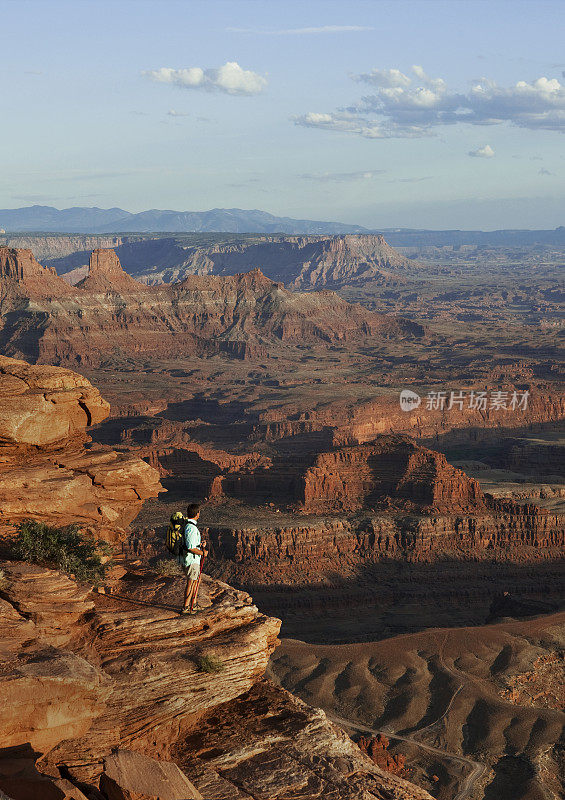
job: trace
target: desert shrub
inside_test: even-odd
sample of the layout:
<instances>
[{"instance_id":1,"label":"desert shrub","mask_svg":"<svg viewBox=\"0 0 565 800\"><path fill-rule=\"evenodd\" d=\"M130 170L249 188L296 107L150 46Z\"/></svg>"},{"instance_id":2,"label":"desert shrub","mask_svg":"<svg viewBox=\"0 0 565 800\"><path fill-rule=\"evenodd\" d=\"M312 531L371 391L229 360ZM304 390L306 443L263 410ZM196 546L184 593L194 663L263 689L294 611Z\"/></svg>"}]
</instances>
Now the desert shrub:
<instances>
[{"instance_id":1,"label":"desert shrub","mask_svg":"<svg viewBox=\"0 0 565 800\"><path fill-rule=\"evenodd\" d=\"M154 565L154 569L160 576L178 576L182 574L181 568L178 562L172 559L159 559Z\"/></svg>"},{"instance_id":2,"label":"desert shrub","mask_svg":"<svg viewBox=\"0 0 565 800\"><path fill-rule=\"evenodd\" d=\"M199 654L196 661L199 671L209 673L217 673L221 672L226 668L223 662L219 657L212 653L208 654Z\"/></svg>"},{"instance_id":3,"label":"desert shrub","mask_svg":"<svg viewBox=\"0 0 565 800\"><path fill-rule=\"evenodd\" d=\"M103 563L102 557L111 554L111 549L108 544L80 534L77 526L53 527L41 522L26 520L19 525L13 548L15 557L28 562L54 567L74 577L78 580L98 585L105 577L110 562Z\"/></svg>"}]
</instances>

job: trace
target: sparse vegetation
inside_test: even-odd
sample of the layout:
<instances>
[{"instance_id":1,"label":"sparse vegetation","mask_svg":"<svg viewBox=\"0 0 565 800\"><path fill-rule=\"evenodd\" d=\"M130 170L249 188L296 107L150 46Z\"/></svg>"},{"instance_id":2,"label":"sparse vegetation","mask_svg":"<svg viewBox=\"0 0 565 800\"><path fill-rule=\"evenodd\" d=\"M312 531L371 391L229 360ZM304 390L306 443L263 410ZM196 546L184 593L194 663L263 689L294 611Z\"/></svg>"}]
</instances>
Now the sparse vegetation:
<instances>
[{"instance_id":1,"label":"sparse vegetation","mask_svg":"<svg viewBox=\"0 0 565 800\"><path fill-rule=\"evenodd\" d=\"M76 525L61 527L53 527L43 523L31 520L25 520L19 525L13 551L16 558L33 563L54 567L82 581L97 585L104 579L110 562L103 557L110 555L111 550L108 544L82 535Z\"/></svg>"},{"instance_id":2,"label":"sparse vegetation","mask_svg":"<svg viewBox=\"0 0 565 800\"><path fill-rule=\"evenodd\" d=\"M179 576L183 573L178 562L172 559L159 559L154 566L155 571L160 575L168 577Z\"/></svg>"},{"instance_id":3,"label":"sparse vegetation","mask_svg":"<svg viewBox=\"0 0 565 800\"><path fill-rule=\"evenodd\" d=\"M221 659L213 653L207 654L199 654L196 661L199 671L209 673L220 673L225 669L225 665Z\"/></svg>"}]
</instances>

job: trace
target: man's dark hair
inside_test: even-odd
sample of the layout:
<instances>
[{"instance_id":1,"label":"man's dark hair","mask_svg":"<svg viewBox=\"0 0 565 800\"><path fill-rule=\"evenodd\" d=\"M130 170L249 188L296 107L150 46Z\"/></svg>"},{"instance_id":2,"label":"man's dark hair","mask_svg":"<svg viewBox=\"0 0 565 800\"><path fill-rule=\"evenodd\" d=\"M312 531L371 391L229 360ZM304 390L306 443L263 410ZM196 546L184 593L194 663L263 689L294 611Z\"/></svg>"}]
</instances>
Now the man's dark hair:
<instances>
[{"instance_id":1,"label":"man's dark hair","mask_svg":"<svg viewBox=\"0 0 565 800\"><path fill-rule=\"evenodd\" d=\"M187 512L187 517L190 519L194 518L198 513L200 511L201 505L197 503L192 503L187 506L186 514Z\"/></svg>"}]
</instances>

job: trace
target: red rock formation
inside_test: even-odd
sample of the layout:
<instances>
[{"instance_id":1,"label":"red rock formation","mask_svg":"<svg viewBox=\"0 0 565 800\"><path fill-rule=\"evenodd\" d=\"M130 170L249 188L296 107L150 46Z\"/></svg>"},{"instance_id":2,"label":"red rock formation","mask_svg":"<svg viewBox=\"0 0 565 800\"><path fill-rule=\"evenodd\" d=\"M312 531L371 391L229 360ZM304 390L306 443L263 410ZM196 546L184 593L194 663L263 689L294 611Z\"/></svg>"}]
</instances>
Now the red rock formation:
<instances>
[{"instance_id":1,"label":"red rock formation","mask_svg":"<svg viewBox=\"0 0 565 800\"><path fill-rule=\"evenodd\" d=\"M4 301L12 295L31 296L38 296L46 298L53 298L64 297L70 294L68 286L63 279L58 277L54 268L45 269L36 261L31 250L21 249L13 249L0 245L0 285L4 297Z\"/></svg>"},{"instance_id":2,"label":"red rock formation","mask_svg":"<svg viewBox=\"0 0 565 800\"><path fill-rule=\"evenodd\" d=\"M118 750L104 760L104 770L100 779L100 788L107 800L180 800L203 800L202 796L175 764L151 759L139 753L125 750Z\"/></svg>"},{"instance_id":3,"label":"red rock formation","mask_svg":"<svg viewBox=\"0 0 565 800\"><path fill-rule=\"evenodd\" d=\"M361 737L357 743L362 752L366 753L380 768L395 775L402 775L406 762L406 758L401 754L392 755L387 752L390 743L387 737L382 734L378 734L374 737Z\"/></svg>"},{"instance_id":4,"label":"red rock formation","mask_svg":"<svg viewBox=\"0 0 565 800\"><path fill-rule=\"evenodd\" d=\"M190 786L176 768L161 762L172 757L204 797L246 797L237 787L244 782L256 796L289 796L306 785L315 787L308 798L326 798L330 789L336 800L355 800L363 790L368 800L376 800L384 794L392 800L430 800L426 792L377 768L320 710L313 709L272 684L259 682L276 643L280 622L260 614L248 595L204 576L202 598L204 610L195 617L179 618L175 608L181 600L182 584L139 569L113 584L113 595L86 595L73 581L50 569L8 562L2 565L7 578L0 602L0 639L2 703L0 710L0 754L26 743L41 754L41 769L48 775L63 773L86 793L101 774L100 787L107 798L169 797L165 787L173 781L188 793ZM38 790L50 788L47 778L29 769L30 756L12 751L8 775L0 765L0 788L12 787L14 774ZM221 674L207 672L200 667L202 655L212 653L222 665ZM160 758L160 764L151 763L140 754ZM164 776L168 779L162 790L156 785ZM116 747L133 753L116 753Z\"/></svg>"},{"instance_id":5,"label":"red rock formation","mask_svg":"<svg viewBox=\"0 0 565 800\"><path fill-rule=\"evenodd\" d=\"M92 253L90 258L88 275L76 285L80 289L93 292L101 292L140 291L143 287L123 270L114 250L106 249L95 249Z\"/></svg>"},{"instance_id":6,"label":"red rock formation","mask_svg":"<svg viewBox=\"0 0 565 800\"><path fill-rule=\"evenodd\" d=\"M27 742L43 753L51 752L51 762L80 766L85 778L95 773L115 745L156 754L169 752L182 726L187 727L197 713L231 699L250 688L262 675L275 644L280 622L260 615L249 596L223 584L204 579L202 601L208 609L196 618L179 619L177 610L182 591L182 581L161 581L155 576L130 576L115 589L115 599L80 591L74 581L42 567L6 562L2 565L6 579L3 604L1 653L11 688L1 709L0 748ZM224 666L221 678L198 669L198 654L213 650ZM37 653L49 646L53 651L34 669ZM27 640L26 655L18 660L18 648ZM167 601L163 595L164 587L171 594Z\"/></svg>"},{"instance_id":7,"label":"red rock formation","mask_svg":"<svg viewBox=\"0 0 565 800\"><path fill-rule=\"evenodd\" d=\"M410 800L431 800L427 792L388 772L382 770L318 709L314 709L284 690L264 680L244 695L202 717L192 733L178 743L176 757L186 773L205 797L239 800L254 798L303 798L307 800Z\"/></svg>"},{"instance_id":8,"label":"red rock formation","mask_svg":"<svg viewBox=\"0 0 565 800\"><path fill-rule=\"evenodd\" d=\"M109 407L94 387L81 375L56 367L31 366L27 363L0 356L0 529L26 518L39 518L61 524L75 523L96 529L102 536L115 537L116 530L125 528L137 514L144 500L157 494L160 489L158 474L153 468L135 456L117 453L102 445L84 449L89 439L86 433L87 427L104 419L109 414Z\"/></svg>"},{"instance_id":9,"label":"red rock formation","mask_svg":"<svg viewBox=\"0 0 565 800\"><path fill-rule=\"evenodd\" d=\"M360 341L372 336L422 336L423 328L407 321L373 313L360 306L349 304L334 294L326 292L303 294L292 293L267 278L258 270L225 278L192 276L176 286L148 287L140 285L123 271L113 251L96 250L92 256L89 275L75 287L70 287L60 278L36 264L28 252L2 248L4 267L0 273L0 287L4 293L18 298L17 315L7 326L5 313L17 309L13 305L2 307L0 314L0 346L8 354L51 363L79 362L94 365L105 359L142 356L169 357L182 352L188 354L211 354L222 352L237 358L253 358L284 342L297 344Z\"/></svg>"},{"instance_id":10,"label":"red rock formation","mask_svg":"<svg viewBox=\"0 0 565 800\"><path fill-rule=\"evenodd\" d=\"M233 529L223 526L210 526L209 534L218 574L248 586L321 582L330 576L340 580L352 580L358 567L392 560L428 563L440 562L446 559L475 561L494 557L514 563L556 559L565 543L563 520L560 515L550 514L542 509L509 503L503 514L501 508L479 509L473 513L446 515L411 515L388 513L374 514L360 521L345 518L315 519L300 525L283 518L261 526Z\"/></svg>"},{"instance_id":11,"label":"red rock formation","mask_svg":"<svg viewBox=\"0 0 565 800\"><path fill-rule=\"evenodd\" d=\"M402 437L379 437L374 443L337 449L331 452L319 454L310 468L304 473L302 510L313 513L321 513L329 511L351 511L388 501L407 500L421 508L453 512L458 509L484 508L484 499L478 483L448 463L444 455L421 447Z\"/></svg>"}]
</instances>

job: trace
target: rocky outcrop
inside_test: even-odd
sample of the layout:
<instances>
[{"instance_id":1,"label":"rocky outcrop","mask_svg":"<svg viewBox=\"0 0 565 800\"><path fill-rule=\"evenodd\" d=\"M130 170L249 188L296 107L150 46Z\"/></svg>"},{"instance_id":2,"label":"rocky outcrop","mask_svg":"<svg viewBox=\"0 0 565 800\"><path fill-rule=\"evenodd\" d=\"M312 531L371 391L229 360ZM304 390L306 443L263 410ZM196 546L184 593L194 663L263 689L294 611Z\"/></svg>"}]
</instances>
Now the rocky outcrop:
<instances>
[{"instance_id":1,"label":"rocky outcrop","mask_svg":"<svg viewBox=\"0 0 565 800\"><path fill-rule=\"evenodd\" d=\"M26 742L50 756L51 762L64 763L86 777L100 769L102 761L116 745L162 755L168 752L183 728L200 712L246 692L263 675L269 655L276 643L279 621L260 615L249 596L222 583L205 580L202 601L207 610L197 617L178 618L182 582L129 573L111 596L91 595L85 608L85 596L73 581L52 570L8 562L3 567L7 580L2 593L6 635L3 652L7 660L13 659L10 688L1 711L4 723L0 728L0 748ZM199 668L200 656L213 651L222 664L222 677ZM17 651L27 642L23 660ZM41 650L46 654L42 660L36 656ZM53 698L57 698L56 714L53 710Z\"/></svg>"},{"instance_id":2,"label":"rocky outcrop","mask_svg":"<svg viewBox=\"0 0 565 800\"><path fill-rule=\"evenodd\" d=\"M119 292L138 291L143 287L124 271L114 250L108 249L94 249L90 256L88 273L86 277L76 285L81 289L92 292Z\"/></svg>"},{"instance_id":3,"label":"rocky outcrop","mask_svg":"<svg viewBox=\"0 0 565 800\"><path fill-rule=\"evenodd\" d=\"M104 760L104 770L100 779L100 788L107 800L203 800L202 796L176 765L170 762L156 761L133 751L119 750Z\"/></svg>"},{"instance_id":4,"label":"rocky outcrop","mask_svg":"<svg viewBox=\"0 0 565 800\"><path fill-rule=\"evenodd\" d=\"M293 288L312 289L337 288L344 285L362 284L370 281L393 284L403 280L403 275L418 271L419 265L402 255L388 244L381 235L366 234L348 234L337 236L282 236L250 237L248 241L233 243L224 242L205 247L189 246L173 239L164 239L151 242L138 242L122 248L128 271L143 280L152 283L168 282L182 279L188 274L232 275L239 272L259 268L271 278ZM143 252L146 260L140 259Z\"/></svg>"},{"instance_id":5,"label":"rocky outcrop","mask_svg":"<svg viewBox=\"0 0 565 800\"><path fill-rule=\"evenodd\" d=\"M255 798L301 798L314 800L430 800L427 792L379 768L338 728L330 722L323 711L313 708L282 689L264 681L239 698L223 706L200 720L197 728L177 749L177 758L184 770L205 797L216 800L251 800Z\"/></svg>"},{"instance_id":6,"label":"rocky outcrop","mask_svg":"<svg viewBox=\"0 0 565 800\"><path fill-rule=\"evenodd\" d=\"M28 785L51 790L48 776L63 773L70 787L78 786L86 795L107 800L146 800L195 797L226 798L272 797L312 785L310 797L352 800L361 796L399 800L429 800L427 793L378 769L326 716L270 684L259 683L276 643L280 622L260 614L247 594L204 576L200 600L204 609L196 616L178 617L183 582L140 569L130 571L106 588L112 593L87 595L71 580L45 568L8 562L2 565L6 576L0 603L0 651L3 667L0 679L5 700L0 711L0 788L9 789L14 775L27 776ZM30 754L14 752L26 743L40 756L40 774L31 768ZM4 770L1 756L13 759ZM185 794L166 794L181 786ZM183 770L164 762L171 759ZM212 655L214 670L207 666Z\"/></svg>"},{"instance_id":7,"label":"rocky outcrop","mask_svg":"<svg viewBox=\"0 0 565 800\"><path fill-rule=\"evenodd\" d=\"M56 572L39 567L18 564L2 563L4 577L0 607L0 651L2 658L2 703L0 707L0 749L28 743L41 752L47 752L65 738L83 735L98 716L108 696L108 681L97 667L67 647L80 622L93 607L92 601L87 599L89 589L80 589L75 582Z\"/></svg>"},{"instance_id":8,"label":"rocky outcrop","mask_svg":"<svg viewBox=\"0 0 565 800\"><path fill-rule=\"evenodd\" d=\"M364 507L404 500L424 510L446 510L453 512L459 509L484 508L484 498L478 483L448 463L444 455L421 447L402 437L379 437L371 444L341 448L317 455L313 465L306 470L303 479L303 510L312 513L322 513L330 511L354 511Z\"/></svg>"},{"instance_id":9,"label":"rocky outcrop","mask_svg":"<svg viewBox=\"0 0 565 800\"><path fill-rule=\"evenodd\" d=\"M254 358L284 344L320 344L327 347L335 343L361 342L374 337L410 337L423 335L422 327L409 321L378 314L348 303L331 292L293 293L269 279L258 270L228 277L190 276L175 286L143 287L124 272L114 251L96 250L92 255L88 275L75 287L68 286L61 278L37 264L29 252L0 248L0 289L8 299L0 309L0 347L4 353L38 362L99 365L103 360L118 363L138 357L169 357L180 352L189 355L212 355L220 352L237 359Z\"/></svg>"},{"instance_id":10,"label":"rocky outcrop","mask_svg":"<svg viewBox=\"0 0 565 800\"><path fill-rule=\"evenodd\" d=\"M89 381L77 374L57 367L35 366L0 355L0 528L13 525L25 518L39 518L57 524L77 523L109 538L115 537L117 530L125 528L137 514L144 500L157 494L160 489L158 473L141 459L100 445L86 448L89 438L86 432L87 427L104 419L109 414L109 407Z\"/></svg>"},{"instance_id":11,"label":"rocky outcrop","mask_svg":"<svg viewBox=\"0 0 565 800\"><path fill-rule=\"evenodd\" d=\"M21 297L31 296L45 298L51 298L64 297L70 294L69 288L63 279L58 276L54 268L43 268L36 260L31 250L27 249L13 249L0 245L0 287L2 291L2 304L0 308L0 313L5 314L10 308L10 303Z\"/></svg>"}]
</instances>

